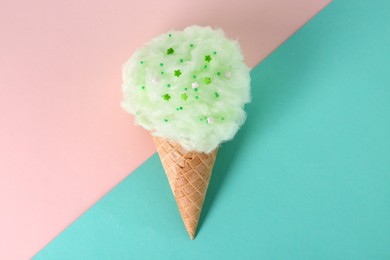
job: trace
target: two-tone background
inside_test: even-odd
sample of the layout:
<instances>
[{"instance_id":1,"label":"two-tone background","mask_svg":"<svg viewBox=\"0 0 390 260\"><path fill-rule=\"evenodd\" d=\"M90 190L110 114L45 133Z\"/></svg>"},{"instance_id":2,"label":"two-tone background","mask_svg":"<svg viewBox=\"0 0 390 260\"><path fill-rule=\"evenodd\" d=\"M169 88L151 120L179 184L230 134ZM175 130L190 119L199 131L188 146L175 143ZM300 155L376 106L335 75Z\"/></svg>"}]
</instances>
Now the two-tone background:
<instances>
[{"instance_id":1,"label":"two-tone background","mask_svg":"<svg viewBox=\"0 0 390 260\"><path fill-rule=\"evenodd\" d=\"M188 1L78 1L16 0L0 2L0 259L69 259L382 259L390 259L390 4L387 0L373 1L328 0ZM205 203L197 238L192 242L188 238L150 137L146 131L133 125L132 117L121 110L121 66L134 50L153 37L170 29L181 29L191 24L210 25L223 28L230 38L238 39L242 45L247 64L252 67L252 103L247 106L248 120L234 140L223 145L220 150Z\"/></svg>"}]
</instances>

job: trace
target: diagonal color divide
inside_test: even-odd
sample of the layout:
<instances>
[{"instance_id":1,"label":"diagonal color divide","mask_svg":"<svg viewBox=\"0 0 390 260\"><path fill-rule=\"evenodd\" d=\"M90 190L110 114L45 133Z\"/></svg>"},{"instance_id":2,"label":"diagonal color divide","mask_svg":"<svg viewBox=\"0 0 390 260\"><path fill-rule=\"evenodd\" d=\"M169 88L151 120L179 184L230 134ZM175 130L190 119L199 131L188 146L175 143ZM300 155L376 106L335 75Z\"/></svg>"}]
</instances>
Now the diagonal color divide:
<instances>
[{"instance_id":1,"label":"diagonal color divide","mask_svg":"<svg viewBox=\"0 0 390 260\"><path fill-rule=\"evenodd\" d=\"M388 75L390 35L388 31L390 1L378 0L375 5L365 0L346 1L336 1L307 24L251 72L252 82L252 102L246 106L247 120L234 139L220 147L204 206L197 237L192 241L188 238L157 154L149 159L36 255L33 260L58 259L187 259L303 259L390 259L390 162L388 156L390 152L390 102L390 79Z\"/></svg>"},{"instance_id":2,"label":"diagonal color divide","mask_svg":"<svg viewBox=\"0 0 390 260\"><path fill-rule=\"evenodd\" d=\"M146 159L156 152L148 133L133 125L132 119L120 109L121 64L136 48L156 35L172 28L180 29L191 24L210 25L224 28L229 37L239 39L243 47L247 63L253 67L327 4L330 0L305 1L301 0L262 0L226 2L221 0L213 1L159 1L91 1L31 1L23 0L4 3L0 9L0 33L1 37L0 60L0 109L7 112L2 114L0 133L0 204L2 208L0 216L0 259L26 259L35 253Z\"/></svg>"}]
</instances>

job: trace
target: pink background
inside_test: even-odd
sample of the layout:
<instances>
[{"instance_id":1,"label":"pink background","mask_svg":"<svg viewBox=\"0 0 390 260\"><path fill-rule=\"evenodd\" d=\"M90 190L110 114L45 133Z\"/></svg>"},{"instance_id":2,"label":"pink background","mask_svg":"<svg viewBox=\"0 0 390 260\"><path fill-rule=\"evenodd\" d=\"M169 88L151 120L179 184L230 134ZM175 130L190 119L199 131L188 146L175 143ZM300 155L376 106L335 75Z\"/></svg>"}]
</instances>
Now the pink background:
<instances>
[{"instance_id":1,"label":"pink background","mask_svg":"<svg viewBox=\"0 0 390 260\"><path fill-rule=\"evenodd\" d=\"M25 259L32 256L81 214L155 152L151 139L146 131L133 125L132 118L120 109L121 91L121 66L136 48L153 37L170 29L180 29L191 24L210 25L223 28L231 38L240 39L248 65L253 67L331 0L304 1L298 0L209 1L205 0L191 1L96 1L89 0L49 1L38 0L34 1L1 1L0 6L0 124L0 259Z\"/></svg>"}]
</instances>

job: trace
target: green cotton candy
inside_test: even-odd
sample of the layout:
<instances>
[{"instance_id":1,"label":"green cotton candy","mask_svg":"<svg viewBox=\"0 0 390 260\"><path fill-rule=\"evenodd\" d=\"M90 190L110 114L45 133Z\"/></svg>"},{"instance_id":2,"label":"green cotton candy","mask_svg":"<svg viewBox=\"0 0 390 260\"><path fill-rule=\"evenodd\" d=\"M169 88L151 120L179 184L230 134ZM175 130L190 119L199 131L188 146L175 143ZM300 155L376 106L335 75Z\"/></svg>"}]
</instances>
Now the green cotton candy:
<instances>
[{"instance_id":1,"label":"green cotton candy","mask_svg":"<svg viewBox=\"0 0 390 260\"><path fill-rule=\"evenodd\" d=\"M124 97L121 105L126 111L135 116L135 123L150 131L152 135L176 141L188 150L208 153L215 149L220 143L232 139L245 120L244 105L250 101L250 71L244 62L238 42L227 39L221 29L215 30L210 27L191 26L181 31L171 31L155 38L150 42L136 51L133 55L123 66L123 82L122 86Z\"/></svg>"}]
</instances>

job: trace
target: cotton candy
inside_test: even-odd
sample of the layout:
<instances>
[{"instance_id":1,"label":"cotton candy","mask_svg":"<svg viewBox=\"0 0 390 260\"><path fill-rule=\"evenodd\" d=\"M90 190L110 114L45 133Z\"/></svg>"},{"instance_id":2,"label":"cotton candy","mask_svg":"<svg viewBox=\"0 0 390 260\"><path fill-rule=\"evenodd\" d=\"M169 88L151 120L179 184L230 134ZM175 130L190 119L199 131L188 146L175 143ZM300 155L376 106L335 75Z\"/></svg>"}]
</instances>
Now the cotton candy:
<instances>
[{"instance_id":1,"label":"cotton candy","mask_svg":"<svg viewBox=\"0 0 390 260\"><path fill-rule=\"evenodd\" d=\"M136 51L123 66L123 82L122 86L124 97L121 105L126 111L135 116L135 123L150 131L152 135L176 141L188 150L208 153L215 149L220 143L232 139L247 117L243 106L250 101L250 79L249 68L245 65L238 42L226 38L222 30L209 27L192 26L180 31L171 31L155 38L150 42Z\"/></svg>"}]
</instances>

